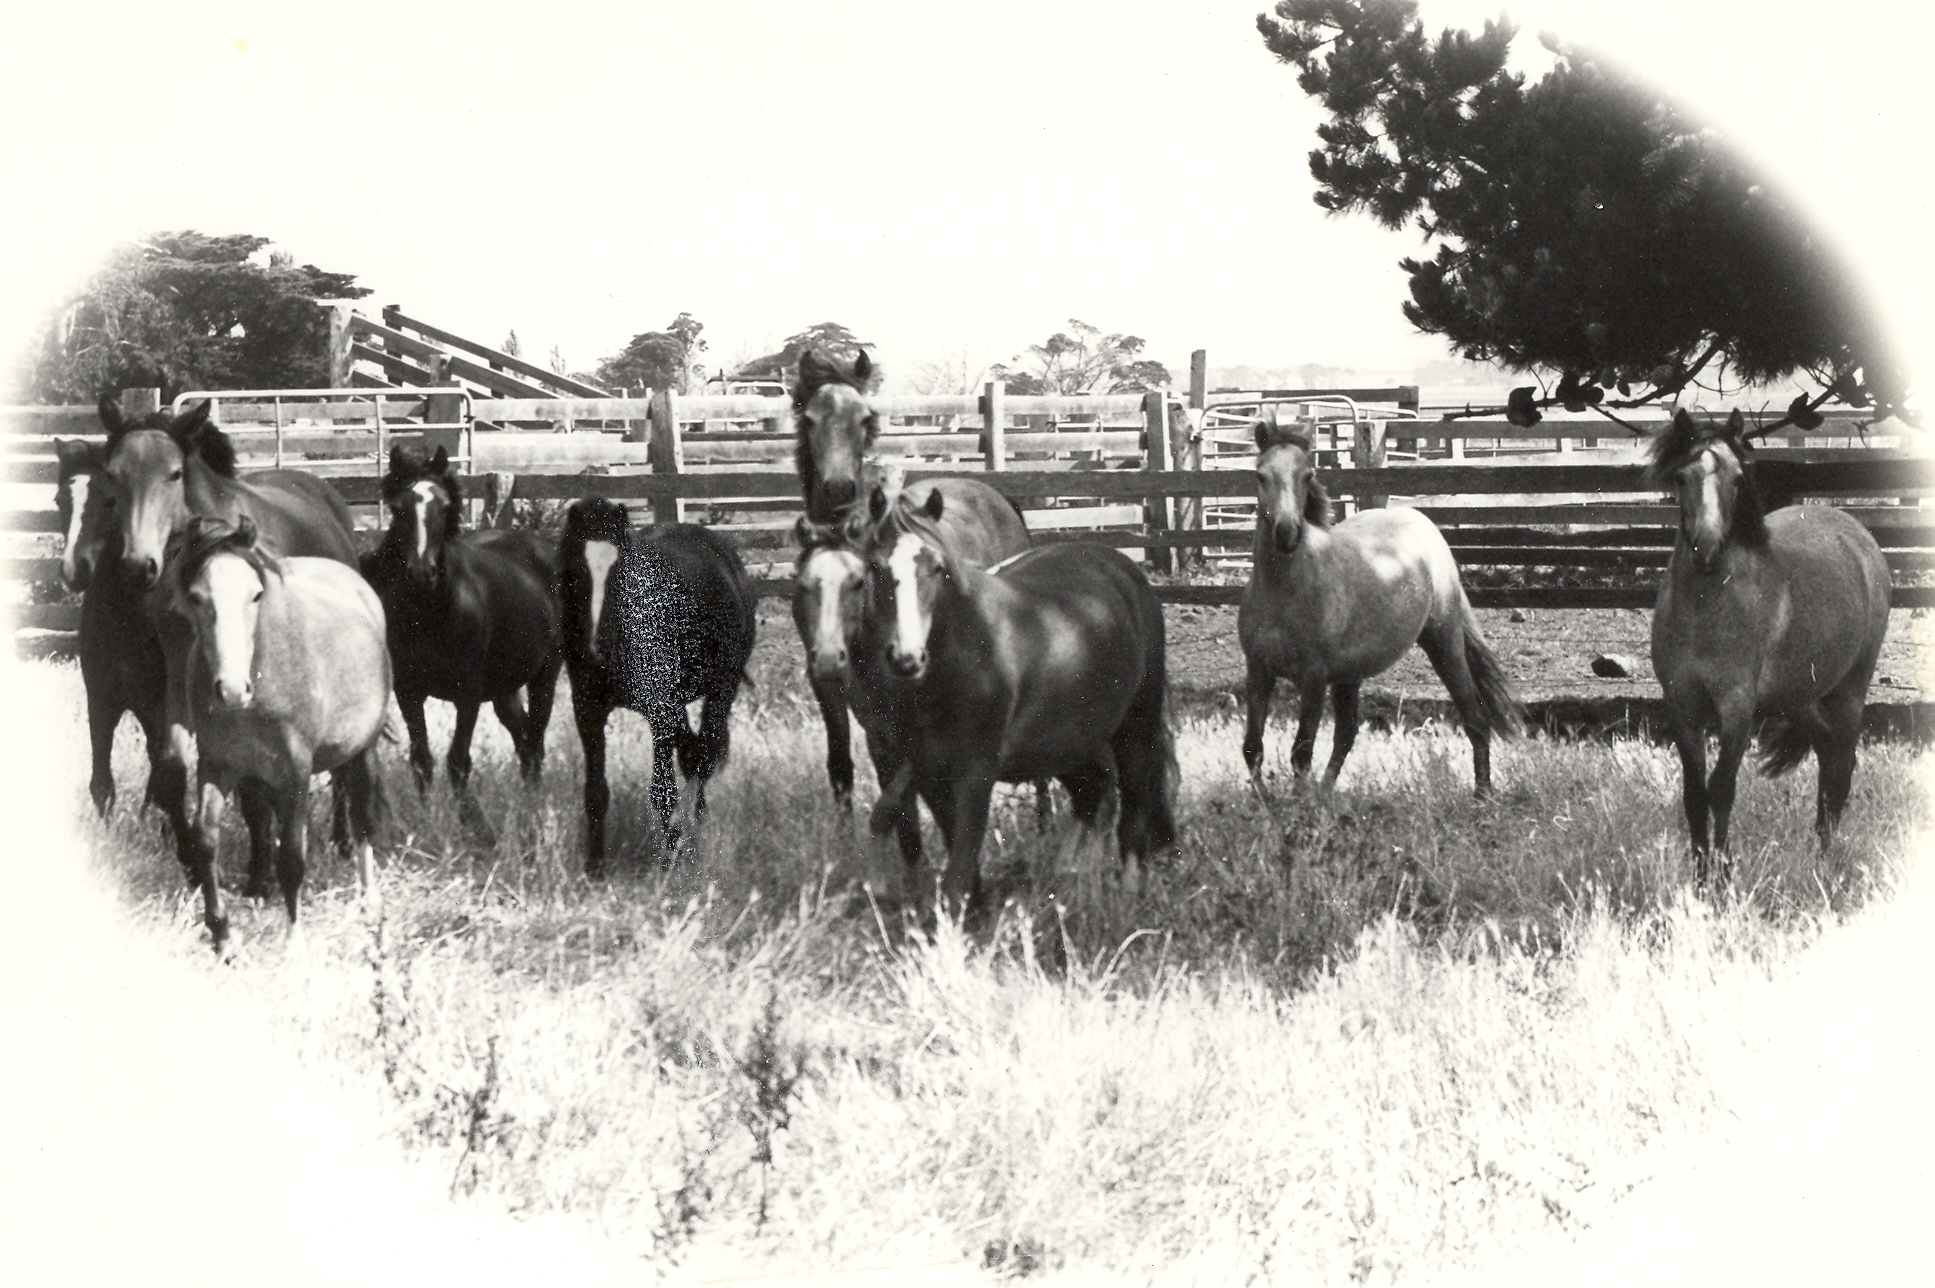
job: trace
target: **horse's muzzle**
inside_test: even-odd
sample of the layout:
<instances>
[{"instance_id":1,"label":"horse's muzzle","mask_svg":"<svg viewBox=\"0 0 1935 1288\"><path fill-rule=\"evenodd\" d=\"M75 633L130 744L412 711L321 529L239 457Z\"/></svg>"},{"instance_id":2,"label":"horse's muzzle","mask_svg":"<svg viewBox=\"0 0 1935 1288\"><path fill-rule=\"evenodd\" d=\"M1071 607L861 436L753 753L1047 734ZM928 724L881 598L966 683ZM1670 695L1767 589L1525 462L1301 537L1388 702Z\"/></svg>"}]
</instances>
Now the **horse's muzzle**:
<instances>
[{"instance_id":1,"label":"horse's muzzle","mask_svg":"<svg viewBox=\"0 0 1935 1288\"><path fill-rule=\"evenodd\" d=\"M822 684L842 682L847 678L849 667L849 654L845 647L815 650L809 659L811 676L814 681Z\"/></svg>"},{"instance_id":2,"label":"horse's muzzle","mask_svg":"<svg viewBox=\"0 0 1935 1288\"><path fill-rule=\"evenodd\" d=\"M235 711L246 709L251 705L253 698L253 687L251 683L244 683L238 686L217 679L213 686L218 703L226 710Z\"/></svg>"},{"instance_id":3,"label":"horse's muzzle","mask_svg":"<svg viewBox=\"0 0 1935 1288\"><path fill-rule=\"evenodd\" d=\"M923 676L929 661L927 650L923 649L916 652L908 653L897 650L892 651L889 659L892 670L902 679L911 680L919 680Z\"/></svg>"},{"instance_id":4,"label":"horse's muzzle","mask_svg":"<svg viewBox=\"0 0 1935 1288\"><path fill-rule=\"evenodd\" d=\"M1279 553L1288 554L1294 553L1300 547L1302 535L1302 524L1278 522L1272 525L1272 537L1274 546Z\"/></svg>"},{"instance_id":5,"label":"horse's muzzle","mask_svg":"<svg viewBox=\"0 0 1935 1288\"><path fill-rule=\"evenodd\" d=\"M80 557L76 557L63 563L62 572L63 579L69 590L78 593L86 591L91 583L93 564L91 560Z\"/></svg>"},{"instance_id":6,"label":"horse's muzzle","mask_svg":"<svg viewBox=\"0 0 1935 1288\"><path fill-rule=\"evenodd\" d=\"M137 589L145 591L153 588L160 578L160 564L151 556L136 556L130 555L124 559L124 569L128 578Z\"/></svg>"}]
</instances>

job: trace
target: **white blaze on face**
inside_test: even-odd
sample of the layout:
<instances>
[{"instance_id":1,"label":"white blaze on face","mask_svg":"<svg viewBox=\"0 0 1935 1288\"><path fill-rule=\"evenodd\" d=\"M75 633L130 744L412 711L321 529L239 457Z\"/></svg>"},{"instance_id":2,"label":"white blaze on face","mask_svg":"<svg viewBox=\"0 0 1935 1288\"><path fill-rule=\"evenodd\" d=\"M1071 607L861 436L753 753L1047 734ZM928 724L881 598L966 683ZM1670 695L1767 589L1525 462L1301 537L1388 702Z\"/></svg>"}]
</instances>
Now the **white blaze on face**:
<instances>
[{"instance_id":1,"label":"white blaze on face","mask_svg":"<svg viewBox=\"0 0 1935 1288\"><path fill-rule=\"evenodd\" d=\"M92 475L83 473L71 476L69 480L69 492L71 510L67 526L62 562L62 575L70 585L74 584L77 574L76 559L83 517Z\"/></svg>"},{"instance_id":2,"label":"white blaze on face","mask_svg":"<svg viewBox=\"0 0 1935 1288\"><path fill-rule=\"evenodd\" d=\"M617 561L619 549L615 542L592 540L585 543L584 555L591 579L589 634L587 645L592 655L596 657L599 626L602 618L610 571Z\"/></svg>"},{"instance_id":3,"label":"white blaze on face","mask_svg":"<svg viewBox=\"0 0 1935 1288\"><path fill-rule=\"evenodd\" d=\"M848 634L845 612L847 587L864 575L859 558L850 551L822 548L811 551L799 571L800 582L808 589L814 611L810 627L811 637L807 642L811 661L817 665L822 656L844 646Z\"/></svg>"},{"instance_id":4,"label":"white blaze on face","mask_svg":"<svg viewBox=\"0 0 1935 1288\"><path fill-rule=\"evenodd\" d=\"M437 485L426 480L417 482L412 488L416 531L416 553L419 560L426 558L428 537L428 509L436 497Z\"/></svg>"},{"instance_id":5,"label":"white blaze on face","mask_svg":"<svg viewBox=\"0 0 1935 1288\"><path fill-rule=\"evenodd\" d=\"M898 536L888 558L888 567L895 598L894 649L898 656L913 658L925 649L930 625L920 606L918 559L925 546L918 537L904 533Z\"/></svg>"},{"instance_id":6,"label":"white blaze on face","mask_svg":"<svg viewBox=\"0 0 1935 1288\"><path fill-rule=\"evenodd\" d=\"M1697 479L1697 505L1691 535L1696 554L1703 559L1712 558L1724 540L1724 520L1720 495L1721 472L1715 455L1710 451L1702 454L1693 465Z\"/></svg>"},{"instance_id":7,"label":"white blaze on face","mask_svg":"<svg viewBox=\"0 0 1935 1288\"><path fill-rule=\"evenodd\" d=\"M206 562L193 588L204 597L200 622L201 646L215 681L217 696L227 706L242 706L252 697L252 671L256 627L263 584L262 575L240 556L219 553Z\"/></svg>"}]
</instances>

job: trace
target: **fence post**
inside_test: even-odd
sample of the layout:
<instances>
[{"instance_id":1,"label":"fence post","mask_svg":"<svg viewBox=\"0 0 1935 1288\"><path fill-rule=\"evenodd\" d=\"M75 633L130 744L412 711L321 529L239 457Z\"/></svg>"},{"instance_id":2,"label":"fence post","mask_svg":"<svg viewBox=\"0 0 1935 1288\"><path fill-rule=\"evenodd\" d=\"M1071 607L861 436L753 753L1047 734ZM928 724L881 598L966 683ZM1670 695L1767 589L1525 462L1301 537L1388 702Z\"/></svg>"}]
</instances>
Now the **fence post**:
<instances>
[{"instance_id":1,"label":"fence post","mask_svg":"<svg viewBox=\"0 0 1935 1288\"><path fill-rule=\"evenodd\" d=\"M642 420L627 417L623 423L622 441L635 443L640 442L650 443L649 433L651 425L648 407L648 417ZM653 390L648 387L639 390L636 399L650 402L654 396ZM620 389L620 396L629 399L635 398L630 389Z\"/></svg>"},{"instance_id":2,"label":"fence post","mask_svg":"<svg viewBox=\"0 0 1935 1288\"><path fill-rule=\"evenodd\" d=\"M647 455L655 475L677 475L683 473L683 456L676 405L677 394L669 388L655 392L650 407L650 444ZM672 496L654 500L654 523L684 522L684 503L682 498Z\"/></svg>"},{"instance_id":3,"label":"fence post","mask_svg":"<svg viewBox=\"0 0 1935 1288\"><path fill-rule=\"evenodd\" d=\"M1154 472L1166 472L1174 468L1174 455L1168 422L1166 389L1145 391L1143 402L1145 449L1145 469ZM1154 535L1165 535L1173 529L1173 502L1167 495L1152 495L1145 501L1145 525ZM1172 550L1166 545L1152 544L1148 549L1151 565L1156 571L1173 572Z\"/></svg>"},{"instance_id":4,"label":"fence post","mask_svg":"<svg viewBox=\"0 0 1935 1288\"><path fill-rule=\"evenodd\" d=\"M1203 348L1191 352L1186 418L1176 430L1185 443L1178 455L1181 469L1199 471L1204 468L1203 423L1205 416L1207 389L1206 369L1207 353ZM1176 498L1176 527L1181 530L1200 531L1204 526L1204 497ZM1178 550L1178 565L1182 566L1201 561L1205 552L1200 548Z\"/></svg>"},{"instance_id":5,"label":"fence post","mask_svg":"<svg viewBox=\"0 0 1935 1288\"><path fill-rule=\"evenodd\" d=\"M348 305L338 304L330 307L328 343L328 383L331 388L349 388L353 369L352 346L353 336L350 319L350 309Z\"/></svg>"},{"instance_id":6,"label":"fence post","mask_svg":"<svg viewBox=\"0 0 1935 1288\"><path fill-rule=\"evenodd\" d=\"M1006 470L1005 425L1005 382L996 380L986 383L981 406L984 434L985 468L990 471Z\"/></svg>"},{"instance_id":7,"label":"fence post","mask_svg":"<svg viewBox=\"0 0 1935 1288\"><path fill-rule=\"evenodd\" d=\"M1386 421L1360 421L1355 424L1350 454L1352 466L1358 469L1382 469L1388 463L1385 437ZM1389 498L1383 494L1361 493L1356 497L1356 509L1385 508Z\"/></svg>"}]
</instances>

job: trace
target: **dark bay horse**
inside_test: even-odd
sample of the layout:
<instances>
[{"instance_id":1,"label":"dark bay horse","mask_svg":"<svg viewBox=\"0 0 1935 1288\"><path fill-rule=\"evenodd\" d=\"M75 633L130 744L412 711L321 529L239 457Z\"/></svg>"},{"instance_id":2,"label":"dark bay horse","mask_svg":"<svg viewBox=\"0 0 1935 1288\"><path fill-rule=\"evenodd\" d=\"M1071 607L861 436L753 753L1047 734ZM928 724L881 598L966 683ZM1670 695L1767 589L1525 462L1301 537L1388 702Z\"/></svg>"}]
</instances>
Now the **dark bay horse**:
<instances>
[{"instance_id":1,"label":"dark bay horse","mask_svg":"<svg viewBox=\"0 0 1935 1288\"><path fill-rule=\"evenodd\" d=\"M1490 735L1519 733L1524 717L1495 656L1483 638L1463 589L1455 560L1436 526L1416 509L1366 509L1332 528L1329 497L1314 474L1310 440L1288 427L1262 420L1256 426L1258 507L1252 574L1239 612L1239 637L1247 662L1244 758L1257 792L1267 802L1261 771L1264 732L1277 679L1290 679L1300 695L1299 724L1292 750L1293 769L1302 776L1310 767L1327 689L1336 717L1332 751L1322 782L1333 785L1356 738L1360 684L1392 666L1415 643L1421 646L1451 696L1472 747L1476 791L1490 792Z\"/></svg>"},{"instance_id":2,"label":"dark bay horse","mask_svg":"<svg viewBox=\"0 0 1935 1288\"><path fill-rule=\"evenodd\" d=\"M589 497L568 507L559 555L565 661L585 759L586 875L595 879L604 872L609 794L605 768L605 729L610 710L622 706L646 717L654 740L651 795L668 861L679 843L677 767L696 782L695 817L704 817L705 785L727 756L730 741L729 714L752 652L755 629L754 599L738 553L720 537L695 525L674 524L635 534L624 505ZM687 704L702 698L704 703L696 735L688 723Z\"/></svg>"},{"instance_id":3,"label":"dark bay horse","mask_svg":"<svg viewBox=\"0 0 1935 1288\"><path fill-rule=\"evenodd\" d=\"M90 794L98 811L105 817L117 796L111 768L114 734L123 714L133 712L143 731L151 762L163 744L165 665L148 597L129 580L119 559L102 556L119 539L104 490L94 485L106 459L102 446L84 441L55 441L59 472L55 499L64 537L61 576L70 589L81 593L80 666L86 695L91 751ZM188 820L177 816L184 789L160 793L151 767L149 798L177 807L170 815L180 839Z\"/></svg>"},{"instance_id":4,"label":"dark bay horse","mask_svg":"<svg viewBox=\"0 0 1935 1288\"><path fill-rule=\"evenodd\" d=\"M850 806L853 777L849 709L865 730L878 781L884 790L893 780L901 759L894 747L897 724L895 709L907 686L885 669L880 642L868 628L865 553L848 538L845 526L820 526L803 517L795 530L801 544L792 600L793 615L807 656L808 679L822 713L827 739L827 770L836 798L844 808ZM939 493L944 507L935 528L953 556L966 565L982 569L1030 548L1030 538L1022 515L1007 498L985 483L969 478L923 480L898 493L917 506ZM887 811L876 818L874 832L895 831L908 862L916 862L921 850L917 812L882 799ZM877 485L870 491L872 519L879 520L888 506L888 488Z\"/></svg>"},{"instance_id":5,"label":"dark bay horse","mask_svg":"<svg viewBox=\"0 0 1935 1288\"><path fill-rule=\"evenodd\" d=\"M334 560L300 557L278 558L260 547L251 520L232 525L219 520L197 519L178 542L159 593L163 612L181 622L194 644L188 669L169 678L190 710L198 748L199 810L189 875L203 893L205 920L218 954L225 950L229 931L216 876L216 855L224 797L238 796L256 852L269 854L293 930L306 865L310 780L315 773L331 772L347 797L349 826L364 891L374 896L373 838L380 806L373 754L386 717L390 680L383 611L375 593L355 571Z\"/></svg>"},{"instance_id":6,"label":"dark bay horse","mask_svg":"<svg viewBox=\"0 0 1935 1288\"><path fill-rule=\"evenodd\" d=\"M1682 409L1650 447L1652 477L1671 491L1680 508L1679 532L1652 619L1652 657L1683 768L1683 798L1699 883L1708 881L1711 847L1721 851L1721 881L1730 876L1726 850L1738 769L1756 725L1760 724L1764 771L1771 775L1791 770L1812 750L1819 761L1816 829L1824 846L1848 799L1867 690L1888 624L1890 572L1874 538L1850 515L1824 506L1792 506L1767 514L1753 479L1742 415L1736 410L1725 425L1699 424ZM1718 732L1720 750L1710 777L1705 767L1708 732Z\"/></svg>"},{"instance_id":7,"label":"dark bay horse","mask_svg":"<svg viewBox=\"0 0 1935 1288\"><path fill-rule=\"evenodd\" d=\"M881 429L881 420L865 397L877 373L866 351L860 351L851 364L843 364L822 349L812 348L801 355L797 382L792 392L796 426L796 463L803 487L808 520L816 525L857 524L865 497L864 460Z\"/></svg>"},{"instance_id":8,"label":"dark bay horse","mask_svg":"<svg viewBox=\"0 0 1935 1288\"><path fill-rule=\"evenodd\" d=\"M954 557L939 527L947 503L945 493L933 492L918 506L905 497L890 505L873 530L869 556L870 611L883 637L887 664L910 688L899 736L906 780L935 816L949 850L941 888L951 907L980 904L979 857L994 784L1056 777L1069 792L1076 822L1064 847L1063 862L1089 837L1105 832L1110 810L1125 866L1173 843L1176 763L1167 715L1164 628L1160 606L1140 569L1120 552L1098 544L1068 543L1035 548L983 570Z\"/></svg>"},{"instance_id":9,"label":"dark bay horse","mask_svg":"<svg viewBox=\"0 0 1935 1288\"><path fill-rule=\"evenodd\" d=\"M471 767L470 747L481 703L490 702L511 737L527 782L541 777L545 734L563 658L555 547L533 532L508 530L464 531L461 477L442 446L430 457L416 444L394 446L381 490L392 519L382 544L362 560L362 570L384 605L397 699L411 740L410 760L420 788L427 788L435 769L423 713L426 699L433 697L456 705L456 723L447 759L447 774L458 793L465 796Z\"/></svg>"}]
</instances>

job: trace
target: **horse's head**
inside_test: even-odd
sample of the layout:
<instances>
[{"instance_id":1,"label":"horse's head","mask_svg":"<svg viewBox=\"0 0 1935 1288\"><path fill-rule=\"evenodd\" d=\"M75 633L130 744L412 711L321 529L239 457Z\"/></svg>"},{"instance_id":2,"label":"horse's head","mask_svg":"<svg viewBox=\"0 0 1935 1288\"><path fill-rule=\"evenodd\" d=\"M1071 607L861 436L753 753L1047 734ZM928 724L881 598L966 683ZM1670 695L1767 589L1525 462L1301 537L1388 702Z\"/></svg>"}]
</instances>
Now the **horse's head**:
<instances>
[{"instance_id":1,"label":"horse's head","mask_svg":"<svg viewBox=\"0 0 1935 1288\"><path fill-rule=\"evenodd\" d=\"M94 486L95 478L105 463L102 446L82 440L54 440L58 466L56 504L64 540L61 569L64 582L74 591L86 590L111 534L105 490Z\"/></svg>"},{"instance_id":2,"label":"horse's head","mask_svg":"<svg viewBox=\"0 0 1935 1288\"><path fill-rule=\"evenodd\" d=\"M1281 554L1293 554L1303 543L1307 524L1323 529L1329 525L1330 505L1328 494L1315 475L1310 438L1269 418L1258 421L1254 428L1258 451L1257 476L1258 501L1257 520L1259 534L1267 536L1271 547Z\"/></svg>"},{"instance_id":3,"label":"horse's head","mask_svg":"<svg viewBox=\"0 0 1935 1288\"><path fill-rule=\"evenodd\" d=\"M225 435L209 421L210 402L206 400L176 418L159 412L131 421L123 418L113 399L103 396L98 409L108 433L104 466L95 477L106 488L106 502L117 517L121 533L120 553L127 574L137 589L151 589L159 578L170 538L187 527L195 515L188 498L187 471L196 463L231 478L235 470L234 448Z\"/></svg>"},{"instance_id":4,"label":"horse's head","mask_svg":"<svg viewBox=\"0 0 1935 1288\"><path fill-rule=\"evenodd\" d=\"M439 445L434 455L427 456L419 444L399 444L392 449L389 469L382 482L382 496L391 513L391 527L386 541L411 578L431 584L442 575L447 544L455 538L461 527L463 497L460 477L445 448Z\"/></svg>"},{"instance_id":5,"label":"horse's head","mask_svg":"<svg viewBox=\"0 0 1935 1288\"><path fill-rule=\"evenodd\" d=\"M849 368L822 350L810 349L800 358L799 375L792 394L796 418L796 456L810 517L817 523L829 523L861 497L864 456L880 431L880 420L865 398L877 373L866 351L860 351Z\"/></svg>"},{"instance_id":6,"label":"horse's head","mask_svg":"<svg viewBox=\"0 0 1935 1288\"><path fill-rule=\"evenodd\" d=\"M1744 419L1737 408L1724 425L1710 421L1702 425L1682 408L1650 446L1650 477L1672 493L1680 511L1679 528L1699 573L1716 572L1730 543L1737 541L1756 542L1765 540L1764 511L1747 469L1752 450L1744 435Z\"/></svg>"},{"instance_id":7,"label":"horse's head","mask_svg":"<svg viewBox=\"0 0 1935 1288\"><path fill-rule=\"evenodd\" d=\"M598 496L575 501L567 509L560 547L560 573L567 634L566 646L595 662L600 659L599 633L612 574L633 538L627 507Z\"/></svg>"},{"instance_id":8,"label":"horse's head","mask_svg":"<svg viewBox=\"0 0 1935 1288\"><path fill-rule=\"evenodd\" d=\"M839 530L819 527L803 516L795 530L802 546L797 559L795 613L807 654L809 670L815 680L823 683L845 679L864 621L867 568L865 560L840 538Z\"/></svg>"},{"instance_id":9,"label":"horse's head","mask_svg":"<svg viewBox=\"0 0 1935 1288\"><path fill-rule=\"evenodd\" d=\"M918 505L903 496L889 503L878 489L872 495L874 525L867 562L871 618L886 627L887 659L895 674L909 680L919 680L926 672L936 601L952 572L937 525L944 510L944 496L937 489Z\"/></svg>"},{"instance_id":10,"label":"horse's head","mask_svg":"<svg viewBox=\"0 0 1935 1288\"><path fill-rule=\"evenodd\" d=\"M247 708L253 700L257 631L261 604L272 575L280 572L277 562L257 544L255 525L244 515L236 524L209 518L196 519L171 553L167 598L169 610L187 619L193 631L197 650L212 678L215 701L228 710Z\"/></svg>"}]
</instances>

